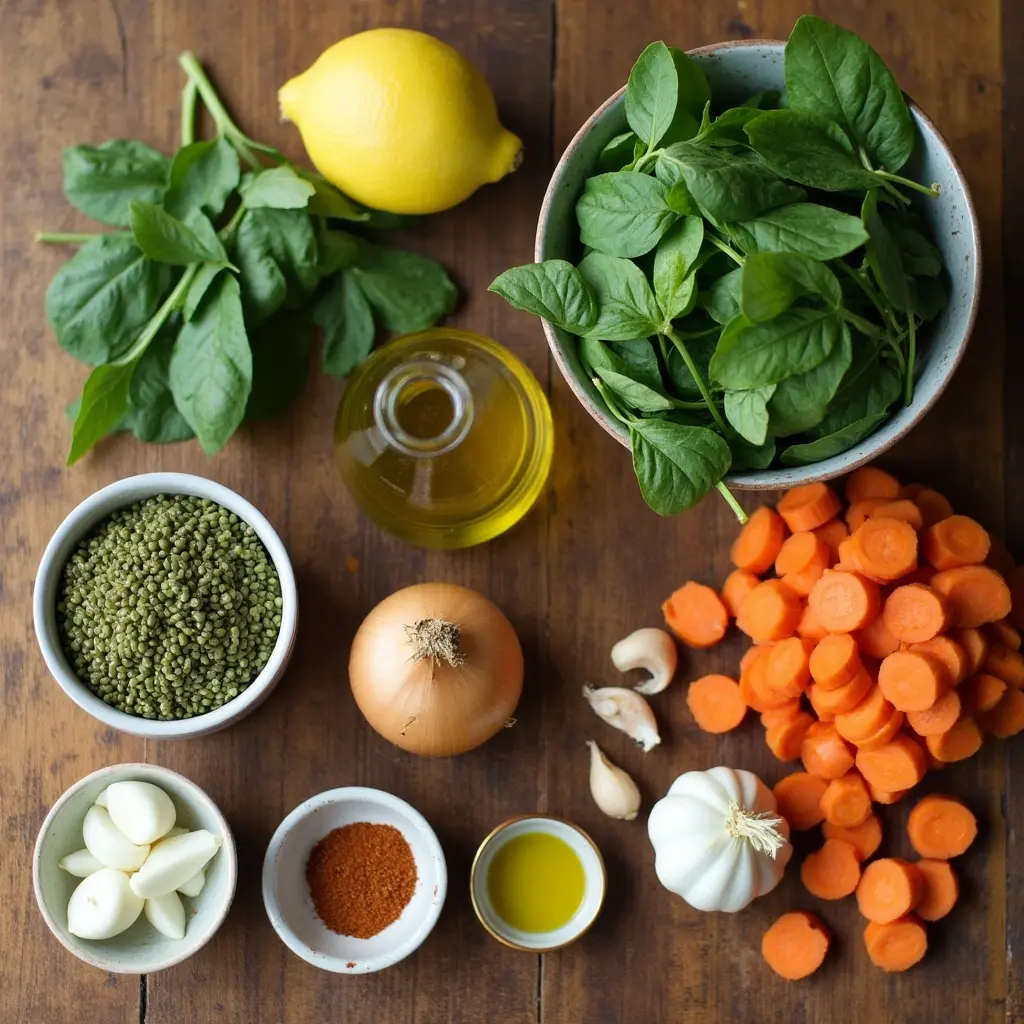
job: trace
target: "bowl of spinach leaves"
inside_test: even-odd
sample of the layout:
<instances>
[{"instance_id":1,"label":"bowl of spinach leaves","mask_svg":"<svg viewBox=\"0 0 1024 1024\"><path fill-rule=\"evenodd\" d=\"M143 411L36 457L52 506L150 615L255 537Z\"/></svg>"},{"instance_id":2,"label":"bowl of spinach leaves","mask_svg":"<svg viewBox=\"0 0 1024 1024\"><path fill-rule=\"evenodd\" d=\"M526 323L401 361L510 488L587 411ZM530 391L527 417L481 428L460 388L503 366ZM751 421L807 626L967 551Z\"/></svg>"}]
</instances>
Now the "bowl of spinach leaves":
<instances>
[{"instance_id":1,"label":"bowl of spinach leaves","mask_svg":"<svg viewBox=\"0 0 1024 1024\"><path fill-rule=\"evenodd\" d=\"M980 289L980 234L967 184L946 142L925 115L903 95L878 54L857 35L814 16L798 20L788 42L740 41L685 52L655 41L640 54L627 83L589 118L564 153L549 184L538 224L535 263L505 271L490 287L515 307L540 315L556 362L578 398L603 427L631 450L639 484L649 507L666 516L692 507L716 486L742 518L730 489L773 489L839 476L888 448L920 420L950 380L971 333Z\"/></svg>"}]
</instances>

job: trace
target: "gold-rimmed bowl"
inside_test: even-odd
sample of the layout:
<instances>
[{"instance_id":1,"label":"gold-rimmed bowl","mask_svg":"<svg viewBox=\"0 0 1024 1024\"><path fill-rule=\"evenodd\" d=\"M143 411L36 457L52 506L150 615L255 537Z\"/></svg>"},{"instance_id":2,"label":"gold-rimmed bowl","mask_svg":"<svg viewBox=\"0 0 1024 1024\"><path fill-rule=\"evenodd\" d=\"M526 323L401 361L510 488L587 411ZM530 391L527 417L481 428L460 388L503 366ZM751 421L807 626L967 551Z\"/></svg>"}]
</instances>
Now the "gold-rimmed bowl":
<instances>
[{"instance_id":1,"label":"gold-rimmed bowl","mask_svg":"<svg viewBox=\"0 0 1024 1024\"><path fill-rule=\"evenodd\" d=\"M589 930L600 912L605 896L607 880L603 858L592 838L580 827L564 819L546 815L524 815L506 821L493 830L482 842L473 861L470 880L470 895L476 915L489 934L508 947L525 952L550 952L566 946L577 940ZM579 907L571 919L559 929L543 932L526 932L513 927L503 920L494 908L488 889L488 875L495 856L503 846L520 835L535 832L547 833L562 839L576 853L583 867L585 880L584 893Z\"/></svg>"}]
</instances>

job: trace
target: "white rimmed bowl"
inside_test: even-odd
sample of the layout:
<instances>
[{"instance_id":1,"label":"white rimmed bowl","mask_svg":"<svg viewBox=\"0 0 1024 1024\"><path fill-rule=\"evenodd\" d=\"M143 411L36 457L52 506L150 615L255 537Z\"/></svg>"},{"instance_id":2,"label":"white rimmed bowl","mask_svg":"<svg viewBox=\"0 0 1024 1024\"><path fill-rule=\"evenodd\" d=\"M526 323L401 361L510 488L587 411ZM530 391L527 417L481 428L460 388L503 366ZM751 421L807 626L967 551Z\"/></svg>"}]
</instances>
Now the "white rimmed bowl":
<instances>
[{"instance_id":1,"label":"white rimmed bowl","mask_svg":"<svg viewBox=\"0 0 1024 1024\"><path fill-rule=\"evenodd\" d=\"M194 782L169 769L142 763L129 763L102 768L73 784L52 806L39 831L33 855L33 886L38 906L46 923L62 945L80 959L100 969L120 974L149 974L177 964L193 955L210 940L226 917L235 892L237 876L237 854L230 827L213 800ZM72 935L67 928L67 902L81 880L58 867L61 858L84 847L82 825L87 810L105 788L116 781L146 781L163 789L175 805L178 823L192 830L203 828L223 838L223 844L206 867L206 883L197 898L182 897L186 912L186 930L183 940L170 939L154 929L143 913L129 929L107 940L88 940Z\"/></svg>"},{"instance_id":2,"label":"white rimmed bowl","mask_svg":"<svg viewBox=\"0 0 1024 1024\"><path fill-rule=\"evenodd\" d=\"M967 182L946 140L918 106L909 103L919 142L904 174L940 186L940 198L913 203L930 229L948 275L949 301L937 318L920 331L914 398L910 406L897 405L891 417L858 444L840 454L811 465L729 473L725 480L736 489L776 489L840 476L874 459L908 433L935 403L950 380L966 348L976 318L981 288L981 253L980 230ZM588 177L596 173L600 151L615 136L627 129L623 88L607 99L583 124L562 155L549 182L540 211L535 242L535 260L565 259L576 265L582 253L574 208ZM700 65L710 84L716 105L734 105L761 89L785 89L783 68L784 42L769 40L741 40L715 44L687 51ZM630 446L627 429L609 413L579 359L577 339L544 320L542 324L548 343L561 373L580 402L600 426L626 447Z\"/></svg>"},{"instance_id":3,"label":"white rimmed bowl","mask_svg":"<svg viewBox=\"0 0 1024 1024\"><path fill-rule=\"evenodd\" d=\"M298 606L294 574L287 551L272 525L250 502L223 485L196 475L173 473L154 473L128 477L101 489L79 504L60 524L44 551L37 574L33 595L34 631L48 669L66 694L81 708L106 725L124 732L153 739L185 738L209 734L224 728L250 713L266 698L283 675L294 646ZM255 530L279 574L282 602L282 624L268 664L243 692L217 709L192 718L170 721L153 720L125 713L101 701L72 671L62 649L57 627L55 607L59 581L66 562L83 536L114 511L159 494L188 495L209 499L235 513Z\"/></svg>"},{"instance_id":4,"label":"white rimmed bowl","mask_svg":"<svg viewBox=\"0 0 1024 1024\"><path fill-rule=\"evenodd\" d=\"M587 932L598 916L605 896L607 881L604 861L596 844L584 830L567 820L545 815L527 815L511 819L500 825L485 838L478 849L471 869L470 886L471 900L478 919L494 938L513 949L526 952L550 952L571 944ZM510 926L495 910L488 891L488 874L495 855L506 843L520 835L533 832L543 832L556 836L566 842L578 856L584 869L585 883L583 899L574 916L561 928L543 933L525 932Z\"/></svg>"},{"instance_id":5,"label":"white rimmed bowl","mask_svg":"<svg viewBox=\"0 0 1024 1024\"><path fill-rule=\"evenodd\" d=\"M384 791L362 787L345 787L322 792L299 805L282 821L272 837L264 861L262 880L263 900L273 928L290 950L313 966L336 973L363 974L381 970L406 958L424 942L439 918L447 892L447 866L440 842L426 819L404 800ZM318 917L306 882L306 867L312 849L329 831L357 822L388 824L398 829L409 844L416 864L417 880L413 896L397 920L375 936L365 940L331 932Z\"/></svg>"}]
</instances>

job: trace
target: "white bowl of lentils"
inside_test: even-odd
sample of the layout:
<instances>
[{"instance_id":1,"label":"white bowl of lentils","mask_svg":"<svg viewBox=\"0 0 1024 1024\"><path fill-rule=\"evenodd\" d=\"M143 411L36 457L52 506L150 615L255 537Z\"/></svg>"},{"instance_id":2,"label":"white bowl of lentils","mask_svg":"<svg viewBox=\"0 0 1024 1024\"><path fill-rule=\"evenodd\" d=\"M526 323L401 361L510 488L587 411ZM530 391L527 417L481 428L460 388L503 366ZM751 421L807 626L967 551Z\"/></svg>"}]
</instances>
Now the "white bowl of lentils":
<instances>
[{"instance_id":1,"label":"white bowl of lentils","mask_svg":"<svg viewBox=\"0 0 1024 1024\"><path fill-rule=\"evenodd\" d=\"M283 674L293 649L297 622L297 594L293 570L283 543L267 519L246 499L215 481L188 474L154 473L125 478L94 493L68 514L46 546L34 584L33 611L36 636L49 671L74 703L104 724L124 732L155 739L187 738L216 732L245 716L265 699Z\"/></svg>"}]
</instances>

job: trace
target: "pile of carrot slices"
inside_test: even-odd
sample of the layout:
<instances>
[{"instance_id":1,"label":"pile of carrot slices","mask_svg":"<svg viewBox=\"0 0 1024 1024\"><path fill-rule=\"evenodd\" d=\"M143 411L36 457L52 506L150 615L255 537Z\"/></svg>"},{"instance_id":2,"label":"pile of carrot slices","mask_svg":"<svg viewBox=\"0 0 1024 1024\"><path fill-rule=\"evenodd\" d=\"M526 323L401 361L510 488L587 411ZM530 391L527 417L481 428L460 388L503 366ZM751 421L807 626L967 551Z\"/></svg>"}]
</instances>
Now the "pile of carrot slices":
<instances>
[{"instance_id":1,"label":"pile of carrot slices","mask_svg":"<svg viewBox=\"0 0 1024 1024\"><path fill-rule=\"evenodd\" d=\"M956 514L942 494L918 484L904 485L879 467L858 468L845 482L845 506L835 489L819 482L786 491L776 507L757 508L730 548L734 568L718 592L703 584L687 583L663 604L666 622L680 640L695 647L708 648L725 636L730 619L754 642L741 661L737 679L715 674L692 683L689 707L699 728L718 734L740 726L749 708L760 714L768 747L782 762L801 761L803 769L783 778L774 789L782 813L796 830L824 826L824 844L801 865L802 883L815 896L831 900L853 895L869 923L863 936L870 959L885 970L905 970L918 961L928 946L923 922L944 917L956 901L959 884L947 860L963 851L974 835L973 814L952 797L924 797L910 814L910 839L922 859L914 864L889 857L866 864L881 843L881 825L872 807L897 802L930 771L974 755L987 737L1007 738L1024 730L1024 655L1020 652L1024 615L1024 571L975 519ZM812 914L784 914L763 938L764 959L784 978L804 977L822 963L830 940L828 929Z\"/></svg>"}]
</instances>

